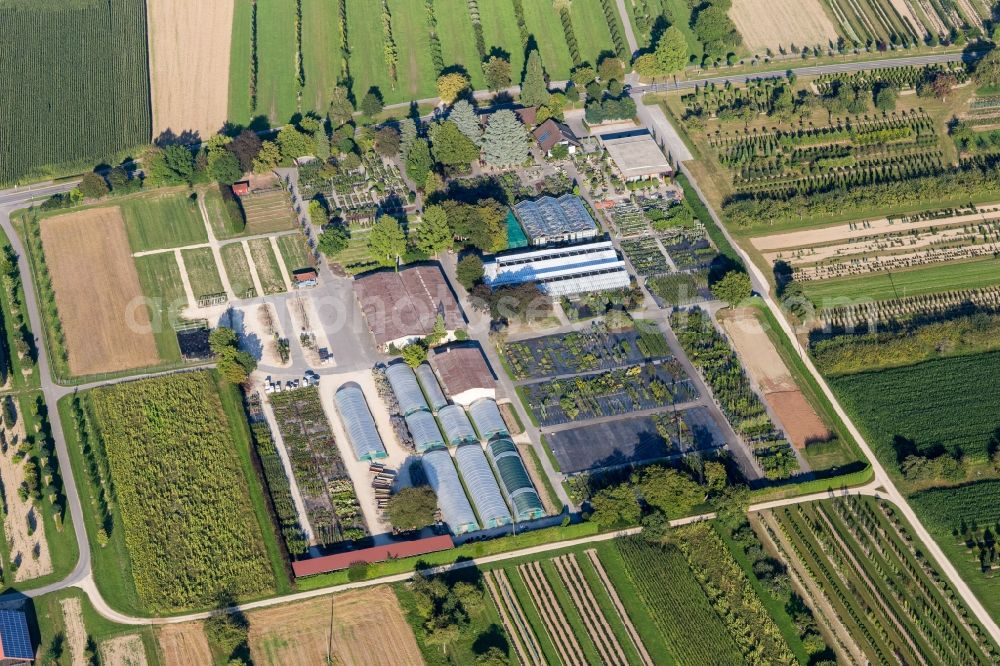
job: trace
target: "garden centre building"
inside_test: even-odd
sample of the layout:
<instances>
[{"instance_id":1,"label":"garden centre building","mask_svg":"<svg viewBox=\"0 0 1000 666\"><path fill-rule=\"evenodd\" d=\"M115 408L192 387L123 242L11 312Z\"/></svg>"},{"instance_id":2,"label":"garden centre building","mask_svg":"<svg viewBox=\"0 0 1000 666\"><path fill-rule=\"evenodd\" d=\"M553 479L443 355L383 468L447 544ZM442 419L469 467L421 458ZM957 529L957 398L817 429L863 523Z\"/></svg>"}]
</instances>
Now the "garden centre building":
<instances>
[{"instance_id":1,"label":"garden centre building","mask_svg":"<svg viewBox=\"0 0 1000 666\"><path fill-rule=\"evenodd\" d=\"M624 264L610 240L559 248L552 248L499 255L484 264L484 282L492 288L529 282L536 282L542 291L553 296L572 295L582 293L627 288L632 282Z\"/></svg>"},{"instance_id":2,"label":"garden centre building","mask_svg":"<svg viewBox=\"0 0 1000 666\"><path fill-rule=\"evenodd\" d=\"M595 238L599 234L598 226L591 216L581 198L570 194L566 194L558 198L547 196L534 200L523 201L514 205L513 212L526 234L531 245L535 246L556 243L578 242Z\"/></svg>"},{"instance_id":3,"label":"garden centre building","mask_svg":"<svg viewBox=\"0 0 1000 666\"><path fill-rule=\"evenodd\" d=\"M620 177L627 182L646 178L667 176L671 175L673 171L668 160L648 130L642 129L598 135L598 140L608 153Z\"/></svg>"}]
</instances>

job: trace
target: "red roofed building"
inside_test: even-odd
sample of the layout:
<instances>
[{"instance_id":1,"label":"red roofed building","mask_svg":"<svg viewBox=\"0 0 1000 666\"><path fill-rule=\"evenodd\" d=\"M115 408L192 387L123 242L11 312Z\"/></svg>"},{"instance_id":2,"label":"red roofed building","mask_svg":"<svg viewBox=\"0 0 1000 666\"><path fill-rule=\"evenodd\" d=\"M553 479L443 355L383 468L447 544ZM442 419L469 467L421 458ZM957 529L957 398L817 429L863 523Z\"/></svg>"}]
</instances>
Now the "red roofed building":
<instances>
[{"instance_id":1,"label":"red roofed building","mask_svg":"<svg viewBox=\"0 0 1000 666\"><path fill-rule=\"evenodd\" d=\"M292 567L296 578L345 569L356 563L364 562L370 564L396 559L411 557L448 550L454 547L451 537L446 534L422 539L402 542L293 562Z\"/></svg>"},{"instance_id":2,"label":"red roofed building","mask_svg":"<svg viewBox=\"0 0 1000 666\"><path fill-rule=\"evenodd\" d=\"M446 392L456 404L467 406L481 398L496 399L496 379L479 345L473 342L464 342L436 348L428 358Z\"/></svg>"},{"instance_id":3,"label":"red roofed building","mask_svg":"<svg viewBox=\"0 0 1000 666\"><path fill-rule=\"evenodd\" d=\"M249 194L250 190L250 186L249 181L240 181L233 184L232 187L233 193L238 196L245 196Z\"/></svg>"}]
</instances>

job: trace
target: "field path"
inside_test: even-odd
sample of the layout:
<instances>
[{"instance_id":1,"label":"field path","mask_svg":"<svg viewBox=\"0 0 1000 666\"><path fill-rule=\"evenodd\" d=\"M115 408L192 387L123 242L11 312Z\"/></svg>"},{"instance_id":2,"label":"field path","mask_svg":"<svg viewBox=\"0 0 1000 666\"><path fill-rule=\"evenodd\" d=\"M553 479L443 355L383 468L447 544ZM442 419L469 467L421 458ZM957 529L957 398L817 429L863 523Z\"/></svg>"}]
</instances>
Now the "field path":
<instances>
[{"instance_id":1,"label":"field path","mask_svg":"<svg viewBox=\"0 0 1000 666\"><path fill-rule=\"evenodd\" d=\"M197 308L197 300L194 294L187 272L181 249L174 249L175 258L178 265L183 286L188 303L188 309L193 310Z\"/></svg>"},{"instance_id":2,"label":"field path","mask_svg":"<svg viewBox=\"0 0 1000 666\"><path fill-rule=\"evenodd\" d=\"M264 296L264 292L257 269L255 262L249 248L248 241L245 239L240 242L246 257L253 284L258 297Z\"/></svg>"},{"instance_id":3,"label":"field path","mask_svg":"<svg viewBox=\"0 0 1000 666\"><path fill-rule=\"evenodd\" d=\"M209 241L208 245L211 249L216 267L221 279L227 298L231 301L237 300L222 259L220 250L221 246L219 242L216 238L210 222L204 199L204 193L198 194L198 202L199 208Z\"/></svg>"},{"instance_id":4,"label":"field path","mask_svg":"<svg viewBox=\"0 0 1000 666\"><path fill-rule=\"evenodd\" d=\"M270 236L269 239L270 243L276 257L279 269L283 280L285 284L286 291L292 291L292 286L290 276L276 238L275 236Z\"/></svg>"},{"instance_id":5,"label":"field path","mask_svg":"<svg viewBox=\"0 0 1000 666\"><path fill-rule=\"evenodd\" d=\"M72 666L88 666L84 656L87 640L87 635L83 620L80 599L74 597L60 600L65 629L65 638L68 645Z\"/></svg>"}]
</instances>

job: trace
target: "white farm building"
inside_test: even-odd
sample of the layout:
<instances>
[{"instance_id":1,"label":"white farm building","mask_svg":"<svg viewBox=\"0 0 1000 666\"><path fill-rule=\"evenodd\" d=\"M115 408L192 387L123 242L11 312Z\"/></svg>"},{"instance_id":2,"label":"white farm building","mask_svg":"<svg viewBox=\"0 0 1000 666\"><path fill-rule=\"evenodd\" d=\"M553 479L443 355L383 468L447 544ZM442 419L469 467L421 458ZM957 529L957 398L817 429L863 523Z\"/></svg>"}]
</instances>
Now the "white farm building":
<instances>
[{"instance_id":1,"label":"white farm building","mask_svg":"<svg viewBox=\"0 0 1000 666\"><path fill-rule=\"evenodd\" d=\"M627 288L631 281L623 261L609 240L578 245L505 254L496 257L484 265L484 280L490 288L536 281L542 291L553 296L572 295L582 293Z\"/></svg>"}]
</instances>

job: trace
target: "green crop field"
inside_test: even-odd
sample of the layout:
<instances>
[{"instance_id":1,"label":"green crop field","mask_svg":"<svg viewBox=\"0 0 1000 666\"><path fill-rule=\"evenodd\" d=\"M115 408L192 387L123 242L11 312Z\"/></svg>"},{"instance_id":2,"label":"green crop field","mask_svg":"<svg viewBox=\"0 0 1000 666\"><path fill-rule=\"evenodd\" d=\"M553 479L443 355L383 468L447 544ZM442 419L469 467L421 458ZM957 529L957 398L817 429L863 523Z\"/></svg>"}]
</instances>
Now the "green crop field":
<instances>
[{"instance_id":1,"label":"green crop field","mask_svg":"<svg viewBox=\"0 0 1000 666\"><path fill-rule=\"evenodd\" d=\"M604 17L601 0L575 0L571 5L571 18L574 31L577 38L583 60L596 66L602 54L609 53L613 56L615 50L610 29ZM616 28L624 39L624 33L615 3L612 0L611 5L615 10L614 15Z\"/></svg>"},{"instance_id":2,"label":"green crop field","mask_svg":"<svg viewBox=\"0 0 1000 666\"><path fill-rule=\"evenodd\" d=\"M398 49L399 57L397 81L395 90L387 91L383 88L383 94L395 101L403 101L435 96L437 75L431 56L426 13L424 9L424 0L389 0L388 4L393 18L392 23L393 37ZM477 63L473 61L468 63L459 63L470 68ZM445 62L446 66L457 64Z\"/></svg>"},{"instance_id":3,"label":"green crop field","mask_svg":"<svg viewBox=\"0 0 1000 666\"><path fill-rule=\"evenodd\" d=\"M518 26L513 7L513 2L482 2L478 3L487 54L495 47L509 54L511 65L511 75L514 83L520 83L521 75L525 65L525 58L524 49L520 41Z\"/></svg>"},{"instance_id":4,"label":"green crop field","mask_svg":"<svg viewBox=\"0 0 1000 666\"><path fill-rule=\"evenodd\" d=\"M352 91L359 102L371 86L379 88L385 100L391 99L392 87L384 57L384 44L381 17L381 3L376 1L368 2L347 2L347 13L348 40L351 45L350 69L353 82ZM352 39L356 35L363 36L361 40Z\"/></svg>"},{"instance_id":5,"label":"green crop field","mask_svg":"<svg viewBox=\"0 0 1000 666\"><path fill-rule=\"evenodd\" d=\"M188 305L179 268L173 252L167 252L135 257L135 263L143 293L149 301L150 316L158 353L161 359L166 362L177 361L181 358L175 332L171 324L179 318L179 313Z\"/></svg>"},{"instance_id":6,"label":"green crop field","mask_svg":"<svg viewBox=\"0 0 1000 666\"><path fill-rule=\"evenodd\" d=\"M529 34L533 36L538 45L544 68L551 79L560 80L568 78L570 70L574 66L564 34L559 14L554 10L552 2L548 0L523 0L524 16ZM604 21L603 14L599 10L596 15L590 19ZM583 41L579 40L580 46L587 46Z\"/></svg>"},{"instance_id":7,"label":"green crop field","mask_svg":"<svg viewBox=\"0 0 1000 666\"><path fill-rule=\"evenodd\" d=\"M284 282L278 261L269 239L255 239L248 241L251 257L254 263L262 288L266 294L274 294L286 291L286 286Z\"/></svg>"},{"instance_id":8,"label":"green crop field","mask_svg":"<svg viewBox=\"0 0 1000 666\"><path fill-rule=\"evenodd\" d=\"M293 234L279 237L278 242L279 249L287 270L290 272L303 268L312 267L315 263L313 259L312 253L308 246L305 236L301 234Z\"/></svg>"},{"instance_id":9,"label":"green crop field","mask_svg":"<svg viewBox=\"0 0 1000 666\"><path fill-rule=\"evenodd\" d=\"M253 290L253 296L256 294L249 266L242 243L236 242L222 246L220 250L224 267L235 295L239 298L245 297Z\"/></svg>"},{"instance_id":10,"label":"green crop field","mask_svg":"<svg viewBox=\"0 0 1000 666\"><path fill-rule=\"evenodd\" d=\"M258 58L256 115L268 116L272 124L282 124L289 121L297 111L297 92L295 13L295 3L284 0L258 0L256 4L257 10L257 54Z\"/></svg>"},{"instance_id":11,"label":"green crop field","mask_svg":"<svg viewBox=\"0 0 1000 666\"><path fill-rule=\"evenodd\" d=\"M848 299L855 302L860 298L883 300L955 290L971 289L1000 284L1000 261L991 257L968 261L936 264L892 273L874 273L856 277L801 282L802 292L813 302L822 307L826 303Z\"/></svg>"},{"instance_id":12,"label":"green crop field","mask_svg":"<svg viewBox=\"0 0 1000 666\"><path fill-rule=\"evenodd\" d=\"M263 542L262 528L252 506L246 475L232 442L238 438L246 449L246 435L235 437L247 428L228 419L214 373L187 373L94 389L91 394L92 407L113 481L138 598L151 610L172 610L210 606L225 592L241 599L273 591L276 583Z\"/></svg>"},{"instance_id":13,"label":"green crop field","mask_svg":"<svg viewBox=\"0 0 1000 666\"><path fill-rule=\"evenodd\" d=\"M1000 372L1000 351L982 354L937 359L910 366L830 378L830 384L845 408L850 413L883 464L896 476L900 475L900 456L915 453L921 455L934 454L939 447L951 453L959 451L972 465L986 463L988 442L1000 425L1000 392L990 390Z\"/></svg>"},{"instance_id":14,"label":"green crop field","mask_svg":"<svg viewBox=\"0 0 1000 666\"><path fill-rule=\"evenodd\" d=\"M253 111L251 100L253 80L252 60L253 46L253 18L254 4L253 0L235 0L231 44L230 71L229 75L228 118L235 123L245 124L250 122Z\"/></svg>"},{"instance_id":15,"label":"green crop field","mask_svg":"<svg viewBox=\"0 0 1000 666\"><path fill-rule=\"evenodd\" d=\"M3 38L0 42L0 75L5 91L0 97L0 122L5 127L0 137L0 185L24 178L57 174L105 159L110 160L150 140L152 131L149 92L145 2L141 0L108 0L96 4L45 3L41 10L28 3L6 3L0 9Z\"/></svg>"},{"instance_id":16,"label":"green crop field","mask_svg":"<svg viewBox=\"0 0 1000 666\"><path fill-rule=\"evenodd\" d=\"M302 58L304 73L304 86L302 94L302 112L313 111L322 117L326 114L329 104L331 92L340 79L342 58L341 53L341 39L338 24L338 0L302 0Z\"/></svg>"},{"instance_id":17,"label":"green crop field","mask_svg":"<svg viewBox=\"0 0 1000 666\"><path fill-rule=\"evenodd\" d=\"M471 77L472 87L477 90L485 88L484 76L479 61L474 30L469 13L467 0L435 0L434 5L437 30L442 48L442 56L446 67L456 64L463 66ZM486 49L488 55L490 47L487 43Z\"/></svg>"},{"instance_id":18,"label":"green crop field","mask_svg":"<svg viewBox=\"0 0 1000 666\"><path fill-rule=\"evenodd\" d=\"M135 252L178 247L207 242L208 238L203 221L196 202L183 190L161 190L122 200L118 204L125 222L131 248Z\"/></svg>"},{"instance_id":19,"label":"green crop field","mask_svg":"<svg viewBox=\"0 0 1000 666\"><path fill-rule=\"evenodd\" d=\"M183 250L182 255L187 273L195 299L211 295L215 295L225 292L211 248L196 248Z\"/></svg>"}]
</instances>

